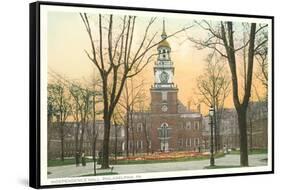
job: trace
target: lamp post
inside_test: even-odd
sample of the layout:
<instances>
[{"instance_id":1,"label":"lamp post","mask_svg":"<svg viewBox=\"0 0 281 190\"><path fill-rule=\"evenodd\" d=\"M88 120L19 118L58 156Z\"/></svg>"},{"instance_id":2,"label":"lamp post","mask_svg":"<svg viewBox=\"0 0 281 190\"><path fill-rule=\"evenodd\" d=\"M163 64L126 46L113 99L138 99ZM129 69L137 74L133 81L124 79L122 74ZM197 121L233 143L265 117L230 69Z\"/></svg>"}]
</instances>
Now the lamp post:
<instances>
[{"instance_id":1,"label":"lamp post","mask_svg":"<svg viewBox=\"0 0 281 190\"><path fill-rule=\"evenodd\" d=\"M214 112L214 108L211 106L209 110L210 124L209 122L211 131L211 136L210 151L210 166L214 166L215 165L214 154L214 149L213 134L213 120Z\"/></svg>"}]
</instances>

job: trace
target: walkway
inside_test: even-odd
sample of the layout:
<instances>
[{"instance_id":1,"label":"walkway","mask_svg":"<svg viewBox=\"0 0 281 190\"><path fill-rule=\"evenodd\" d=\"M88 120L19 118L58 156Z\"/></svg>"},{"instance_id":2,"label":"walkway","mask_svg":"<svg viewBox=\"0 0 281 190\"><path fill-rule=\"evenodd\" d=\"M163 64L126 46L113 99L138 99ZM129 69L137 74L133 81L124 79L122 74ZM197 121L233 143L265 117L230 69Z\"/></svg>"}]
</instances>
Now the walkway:
<instances>
[{"instance_id":1,"label":"walkway","mask_svg":"<svg viewBox=\"0 0 281 190\"><path fill-rule=\"evenodd\" d=\"M149 172L165 172L170 171L191 170L195 170L202 169L209 165L209 160L199 160L197 161L171 162L167 163L142 164L138 164L132 165L133 164L123 165L113 165L113 172L117 172L119 174L144 173ZM93 163L87 163L87 166L83 167L82 166L78 167L74 165L51 167L48 168L48 172L52 172L48 176L49 178L72 177L79 176L87 174L93 174ZM215 159L217 166L239 166L240 160L239 155L227 155L220 158ZM249 156L249 160L250 166L263 166L267 165L266 159L268 155L264 154L254 154ZM108 172L111 170L104 170L98 169L97 172L99 173ZM97 168L100 168L100 165L97 165Z\"/></svg>"}]
</instances>

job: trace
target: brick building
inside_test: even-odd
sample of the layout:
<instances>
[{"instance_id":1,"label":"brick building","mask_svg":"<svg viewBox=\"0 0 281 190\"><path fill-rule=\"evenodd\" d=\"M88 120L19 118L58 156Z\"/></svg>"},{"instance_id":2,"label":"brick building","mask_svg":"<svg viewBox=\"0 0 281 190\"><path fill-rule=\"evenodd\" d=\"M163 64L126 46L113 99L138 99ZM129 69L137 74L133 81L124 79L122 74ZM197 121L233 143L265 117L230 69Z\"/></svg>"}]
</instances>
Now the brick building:
<instances>
[{"instance_id":1,"label":"brick building","mask_svg":"<svg viewBox=\"0 0 281 190\"><path fill-rule=\"evenodd\" d=\"M248 144L248 148L267 148L268 140L268 128L267 119L268 115L267 108L267 102L250 102L248 106L247 117ZM240 149L239 130L237 114L235 108L225 108L222 113L219 128L219 139L221 147L225 146L232 149ZM203 119L203 142L202 147L208 149L210 141L210 133L209 116L205 116Z\"/></svg>"},{"instance_id":2,"label":"brick building","mask_svg":"<svg viewBox=\"0 0 281 190\"><path fill-rule=\"evenodd\" d=\"M178 93L179 89L173 81L175 70L175 68L170 56L171 48L167 40L167 36L165 30L165 23L163 20L163 25L162 40L157 47L158 57L153 69L154 75L154 83L150 89L151 99L150 110L147 112L137 112L133 114L134 128L137 129L135 133L134 139L130 138L129 147L135 146L136 152L148 152L191 150L189 151L199 150L202 142L202 116L199 109L198 111L192 111L186 108L178 98Z\"/></svg>"},{"instance_id":3,"label":"brick building","mask_svg":"<svg viewBox=\"0 0 281 190\"><path fill-rule=\"evenodd\" d=\"M61 152L60 128L60 127L55 123L48 126L48 159L60 158ZM115 150L118 156L119 155L123 154L125 147L125 137L124 126L116 126L112 124L110 135L110 144L109 146L112 157L115 153ZM75 141L75 133L77 126L77 122L66 122L64 126L64 157L74 157L76 152ZM89 122L85 127L85 132L83 140L83 152L88 156L92 155L93 146L92 145L92 140L89 134L92 134L92 122ZM103 136L104 126L103 120L96 120L96 133L98 134L96 144L96 155L102 151ZM79 135L81 135L81 126L80 128Z\"/></svg>"},{"instance_id":4,"label":"brick building","mask_svg":"<svg viewBox=\"0 0 281 190\"><path fill-rule=\"evenodd\" d=\"M254 148L267 148L268 142L268 107L267 102L263 101L259 101L261 102L251 102L250 101L247 115L248 133L248 139L249 147Z\"/></svg>"}]
</instances>

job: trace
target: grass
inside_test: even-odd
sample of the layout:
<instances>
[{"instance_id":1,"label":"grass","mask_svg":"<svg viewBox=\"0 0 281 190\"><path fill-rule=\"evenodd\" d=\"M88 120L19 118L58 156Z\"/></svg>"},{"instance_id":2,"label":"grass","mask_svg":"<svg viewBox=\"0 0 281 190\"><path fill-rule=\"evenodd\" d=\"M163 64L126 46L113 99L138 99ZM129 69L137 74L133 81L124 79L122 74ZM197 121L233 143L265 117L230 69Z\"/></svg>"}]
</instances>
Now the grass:
<instances>
[{"instance_id":1,"label":"grass","mask_svg":"<svg viewBox=\"0 0 281 190\"><path fill-rule=\"evenodd\" d=\"M117 163L113 160L112 159L110 164L114 165L118 165L135 164L150 164L159 163L176 162L189 161L204 160L209 159L209 156L198 156L194 157L187 157L171 159L163 160L117 160ZM223 157L224 155L223 153L219 153L215 155L215 158Z\"/></svg>"},{"instance_id":2,"label":"grass","mask_svg":"<svg viewBox=\"0 0 281 190\"><path fill-rule=\"evenodd\" d=\"M232 165L221 165L215 166L217 165L213 166L207 166L203 168L206 169L216 169L231 168L237 168L242 166Z\"/></svg>"},{"instance_id":3,"label":"grass","mask_svg":"<svg viewBox=\"0 0 281 190\"><path fill-rule=\"evenodd\" d=\"M251 149L253 150L248 150L248 153L249 155L254 154L267 154L267 149ZM240 154L240 150L234 150L229 153L231 154Z\"/></svg>"},{"instance_id":4,"label":"grass","mask_svg":"<svg viewBox=\"0 0 281 190\"><path fill-rule=\"evenodd\" d=\"M52 160L48 160L48 167L60 166L69 165L76 164L75 159L73 158L67 158L69 159L64 159L64 161L62 161L58 159ZM93 160L88 158L86 158L86 162L88 163L89 162L93 162ZM81 163L80 164L81 166Z\"/></svg>"},{"instance_id":5,"label":"grass","mask_svg":"<svg viewBox=\"0 0 281 190\"><path fill-rule=\"evenodd\" d=\"M119 173L115 172L103 172L101 173L97 173L96 175L91 173L92 174L85 174L77 177L82 177L93 176L97 176L110 175L116 175Z\"/></svg>"}]
</instances>

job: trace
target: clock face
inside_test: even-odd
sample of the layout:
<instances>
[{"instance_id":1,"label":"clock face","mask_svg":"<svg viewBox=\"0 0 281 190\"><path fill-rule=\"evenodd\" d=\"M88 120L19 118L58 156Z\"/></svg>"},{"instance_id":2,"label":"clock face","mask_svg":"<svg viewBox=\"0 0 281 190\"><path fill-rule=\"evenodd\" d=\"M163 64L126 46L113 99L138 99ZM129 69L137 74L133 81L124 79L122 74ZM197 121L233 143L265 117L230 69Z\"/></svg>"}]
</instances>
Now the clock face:
<instances>
[{"instance_id":1,"label":"clock face","mask_svg":"<svg viewBox=\"0 0 281 190\"><path fill-rule=\"evenodd\" d=\"M160 75L160 79L161 83L167 83L169 78L169 74L167 72L163 71Z\"/></svg>"},{"instance_id":2,"label":"clock face","mask_svg":"<svg viewBox=\"0 0 281 190\"><path fill-rule=\"evenodd\" d=\"M168 109L167 105L163 105L161 109L163 112L166 112Z\"/></svg>"}]
</instances>

